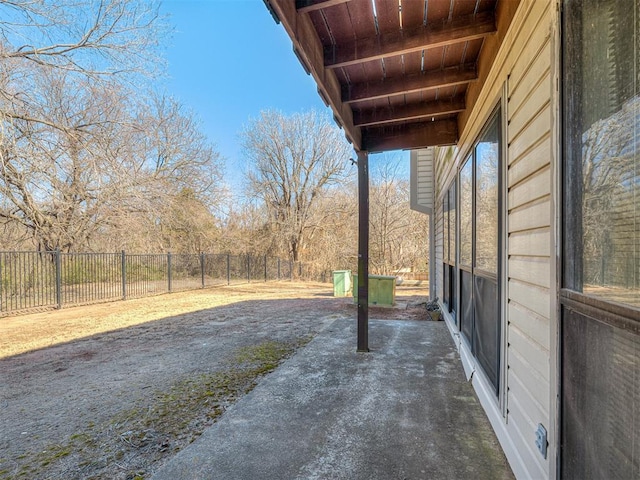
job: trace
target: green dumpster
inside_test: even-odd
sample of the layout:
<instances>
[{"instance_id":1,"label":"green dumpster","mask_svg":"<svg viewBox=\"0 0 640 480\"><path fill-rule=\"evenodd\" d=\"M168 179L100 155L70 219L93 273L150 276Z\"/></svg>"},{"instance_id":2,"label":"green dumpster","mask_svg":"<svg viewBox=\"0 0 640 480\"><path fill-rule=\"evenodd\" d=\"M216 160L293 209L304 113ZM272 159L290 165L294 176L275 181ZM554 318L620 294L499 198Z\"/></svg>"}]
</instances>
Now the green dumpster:
<instances>
[{"instance_id":1,"label":"green dumpster","mask_svg":"<svg viewBox=\"0 0 640 480\"><path fill-rule=\"evenodd\" d=\"M391 306L395 305L395 298L396 276L375 275L369 275L369 282L368 301L369 305ZM354 303L358 303L358 279L357 274L353 274L353 291Z\"/></svg>"},{"instance_id":2,"label":"green dumpster","mask_svg":"<svg viewBox=\"0 0 640 480\"><path fill-rule=\"evenodd\" d=\"M352 289L351 274L351 270L337 270L333 272L333 289L335 297L343 297L348 296Z\"/></svg>"}]
</instances>

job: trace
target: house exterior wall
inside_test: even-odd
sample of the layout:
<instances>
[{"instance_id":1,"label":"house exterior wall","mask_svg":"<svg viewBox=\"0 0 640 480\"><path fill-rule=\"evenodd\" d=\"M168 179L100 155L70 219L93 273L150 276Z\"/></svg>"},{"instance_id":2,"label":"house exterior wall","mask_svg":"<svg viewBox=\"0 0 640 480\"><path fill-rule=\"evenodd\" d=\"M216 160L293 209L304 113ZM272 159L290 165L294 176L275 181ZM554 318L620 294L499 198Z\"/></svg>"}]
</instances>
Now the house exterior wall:
<instances>
[{"instance_id":1,"label":"house exterior wall","mask_svg":"<svg viewBox=\"0 0 640 480\"><path fill-rule=\"evenodd\" d=\"M414 210L429 214L432 212L434 200L434 176L433 174L434 148L429 148L412 151L410 155L411 180L410 191L410 207Z\"/></svg>"},{"instance_id":2,"label":"house exterior wall","mask_svg":"<svg viewBox=\"0 0 640 480\"><path fill-rule=\"evenodd\" d=\"M434 264L435 275L431 278L435 279L429 283L431 284L435 284L435 297L442 298L442 294L444 286L443 281L443 267L442 260L444 252L443 251L443 211L442 206L435 208L434 215L434 246L433 251L435 258L429 262Z\"/></svg>"},{"instance_id":3,"label":"house exterior wall","mask_svg":"<svg viewBox=\"0 0 640 480\"><path fill-rule=\"evenodd\" d=\"M503 157L503 234L501 282L502 338L501 383L497 397L473 356L467 344L461 340L453 317L446 312L447 323L460 350L463 362L517 478L555 478L556 436L557 335L556 276L556 169L557 147L556 120L559 110L557 87L557 28L559 16L556 2L551 0L522 0L504 40L480 96L471 113L456 147L437 149L435 168L435 255L437 295L443 299L443 197L495 107L501 104ZM540 423L547 430L549 446L546 458L536 448L536 429ZM418 171L421 156L416 154Z\"/></svg>"}]
</instances>

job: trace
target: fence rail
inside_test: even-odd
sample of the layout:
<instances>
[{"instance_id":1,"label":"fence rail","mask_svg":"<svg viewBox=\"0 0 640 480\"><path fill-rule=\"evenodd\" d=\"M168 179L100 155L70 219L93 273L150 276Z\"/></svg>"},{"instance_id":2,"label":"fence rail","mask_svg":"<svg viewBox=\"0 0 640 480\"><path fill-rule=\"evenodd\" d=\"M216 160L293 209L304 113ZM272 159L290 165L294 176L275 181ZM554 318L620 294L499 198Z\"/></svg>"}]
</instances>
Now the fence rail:
<instances>
[{"instance_id":1,"label":"fence rail","mask_svg":"<svg viewBox=\"0 0 640 480\"><path fill-rule=\"evenodd\" d=\"M317 271L312 265L268 256L216 254L129 254L125 252L115 253L90 253L24 252L0 252L0 316L44 308L53 308L148 296L157 294L240 283L277 281L298 279L322 281L331 281L330 271Z\"/></svg>"}]
</instances>

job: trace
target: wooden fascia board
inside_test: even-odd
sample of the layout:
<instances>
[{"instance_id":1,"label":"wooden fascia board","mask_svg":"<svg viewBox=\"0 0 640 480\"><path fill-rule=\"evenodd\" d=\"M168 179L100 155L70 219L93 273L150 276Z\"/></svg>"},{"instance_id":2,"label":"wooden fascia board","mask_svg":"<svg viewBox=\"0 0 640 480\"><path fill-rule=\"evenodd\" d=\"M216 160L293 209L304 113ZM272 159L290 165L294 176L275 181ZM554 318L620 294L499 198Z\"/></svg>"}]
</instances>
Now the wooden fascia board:
<instances>
[{"instance_id":1,"label":"wooden fascia board","mask_svg":"<svg viewBox=\"0 0 640 480\"><path fill-rule=\"evenodd\" d=\"M329 105L345 130L345 134L356 150L361 150L361 133L359 128L354 126L351 108L341 100L341 86L334 72L324 67L323 48L315 30L314 26L308 15L298 13L295 7L295 2L288 0L268 0L269 5L275 13L292 41L294 50L296 54L308 69L314 79L323 98Z\"/></svg>"},{"instance_id":2,"label":"wooden fascia board","mask_svg":"<svg viewBox=\"0 0 640 480\"><path fill-rule=\"evenodd\" d=\"M465 110L465 100L463 96L452 100L441 100L417 104L405 105L392 108L380 108L361 111L354 111L354 124L359 127L370 126L402 121L415 120L461 112Z\"/></svg>"},{"instance_id":3,"label":"wooden fascia board","mask_svg":"<svg viewBox=\"0 0 640 480\"><path fill-rule=\"evenodd\" d=\"M348 104L363 101L384 98L390 96L406 94L469 83L476 80L477 76L475 63L463 65L396 78L389 78L379 81L343 86L341 100Z\"/></svg>"},{"instance_id":4,"label":"wooden fascia board","mask_svg":"<svg viewBox=\"0 0 640 480\"><path fill-rule=\"evenodd\" d=\"M385 127L371 127L363 128L363 149L370 152L378 152L403 149L413 149L456 144L458 139L458 128L456 119L433 121Z\"/></svg>"},{"instance_id":5,"label":"wooden fascia board","mask_svg":"<svg viewBox=\"0 0 640 480\"><path fill-rule=\"evenodd\" d=\"M350 1L351 0L296 0L296 10L300 13L307 13L313 11L319 10Z\"/></svg>"},{"instance_id":6,"label":"wooden fascia board","mask_svg":"<svg viewBox=\"0 0 640 480\"><path fill-rule=\"evenodd\" d=\"M492 12L475 15L464 16L455 19L450 22L424 26L408 31L398 31L377 36L356 40L347 44L328 46L324 47L324 65L329 68L338 68L365 62L444 46L448 44L464 42L486 37L496 32L496 22Z\"/></svg>"}]
</instances>

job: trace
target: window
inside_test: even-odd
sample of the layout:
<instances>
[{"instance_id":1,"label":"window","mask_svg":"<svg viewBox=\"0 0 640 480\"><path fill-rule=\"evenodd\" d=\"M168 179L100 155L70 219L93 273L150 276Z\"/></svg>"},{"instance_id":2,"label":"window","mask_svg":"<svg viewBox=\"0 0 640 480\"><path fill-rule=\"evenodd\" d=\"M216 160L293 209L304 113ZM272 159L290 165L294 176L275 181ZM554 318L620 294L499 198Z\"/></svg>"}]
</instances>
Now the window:
<instances>
[{"instance_id":1,"label":"window","mask_svg":"<svg viewBox=\"0 0 640 480\"><path fill-rule=\"evenodd\" d=\"M458 214L460 219L459 244L459 266L457 278L459 283L460 325L461 334L467 341L475 358L494 387L496 395L499 390L500 342L500 308L499 271L500 178L499 174L501 162L500 136L501 128L501 111L499 108L491 117L475 144L471 154L464 163L459 174L459 205Z\"/></svg>"},{"instance_id":2,"label":"window","mask_svg":"<svg viewBox=\"0 0 640 480\"><path fill-rule=\"evenodd\" d=\"M472 221L473 183L472 172L473 164L470 156L466 161L460 172L460 264L469 267L472 265Z\"/></svg>"},{"instance_id":3,"label":"window","mask_svg":"<svg viewBox=\"0 0 640 480\"><path fill-rule=\"evenodd\" d=\"M560 465L562 478L637 478L640 467L640 269L640 6L637 1L615 0L573 0L565 2L563 14L564 159L563 166L563 289L561 293L561 438Z\"/></svg>"},{"instance_id":4,"label":"window","mask_svg":"<svg viewBox=\"0 0 640 480\"><path fill-rule=\"evenodd\" d=\"M474 150L474 236L473 303L474 314L473 345L474 354L498 393L500 345L499 285L497 281L499 244L498 240L499 200L498 186L499 182L500 146L500 111L498 110L489 121L488 125L478 140Z\"/></svg>"},{"instance_id":5,"label":"window","mask_svg":"<svg viewBox=\"0 0 640 480\"><path fill-rule=\"evenodd\" d=\"M455 281L456 275L455 271L456 263L456 191L454 182L449 188L445 194L443 201L444 223L444 244L443 267L443 282L444 286L443 301L447 305L450 312L454 311L456 300L455 291L456 293Z\"/></svg>"},{"instance_id":6,"label":"window","mask_svg":"<svg viewBox=\"0 0 640 480\"><path fill-rule=\"evenodd\" d=\"M475 149L476 169L476 231L475 236L476 244L475 267L496 275L498 263L498 164L499 155L498 148L499 133L497 121L493 121L480 139Z\"/></svg>"},{"instance_id":7,"label":"window","mask_svg":"<svg viewBox=\"0 0 640 480\"><path fill-rule=\"evenodd\" d=\"M567 32L572 51L565 54L568 82L573 86L567 90L566 120L567 170L567 193L571 193L566 219L571 220L567 233L565 282L567 287L594 297L640 307L640 97L638 87L640 76L640 62L639 7L637 2L606 0L584 0L571 2L566 13L573 12L567 23Z\"/></svg>"},{"instance_id":8,"label":"window","mask_svg":"<svg viewBox=\"0 0 640 480\"><path fill-rule=\"evenodd\" d=\"M443 261L448 262L450 255L450 232L449 211L450 207L449 202L449 196L447 191L443 199Z\"/></svg>"}]
</instances>

